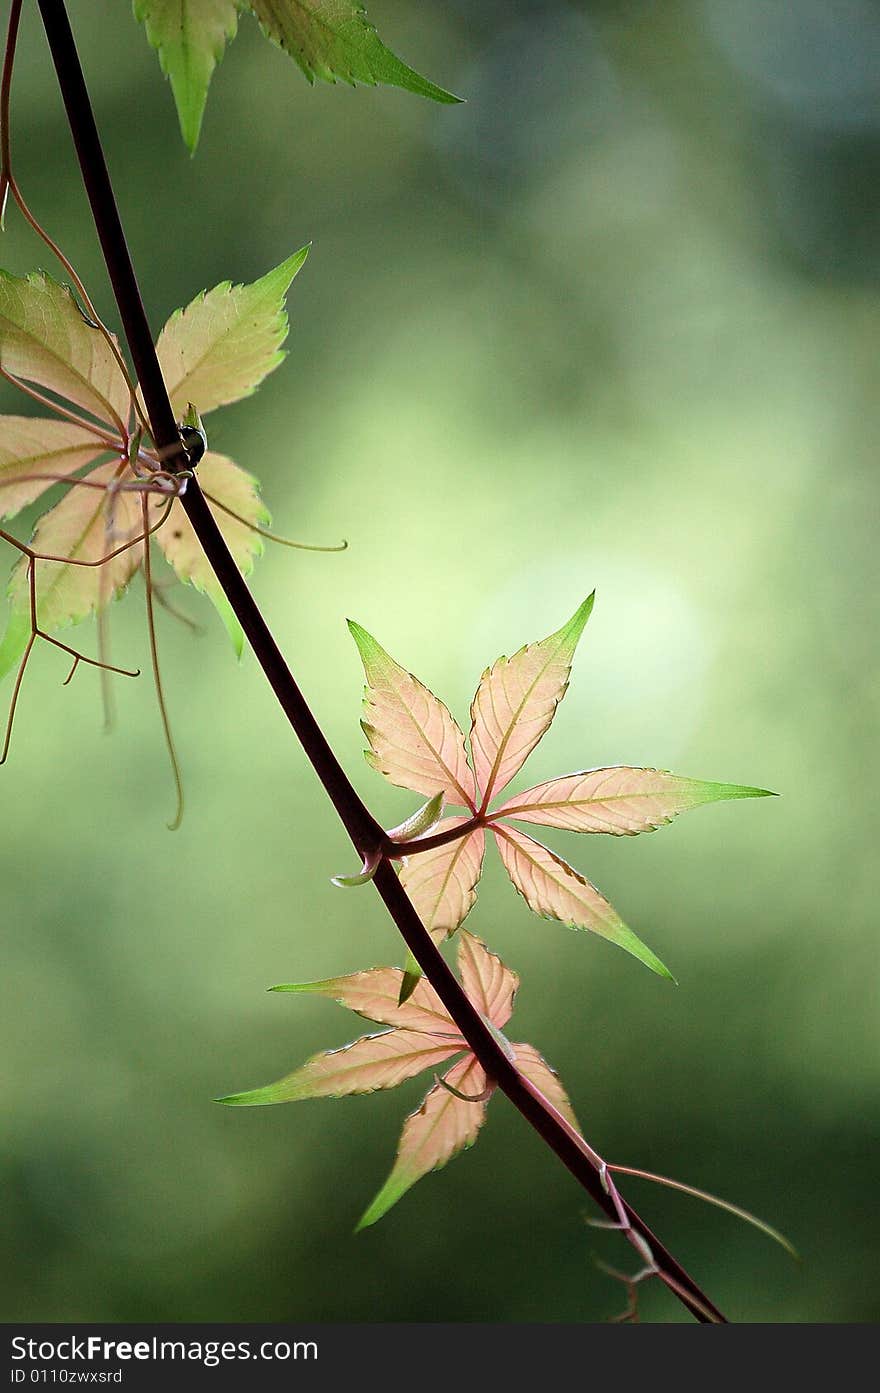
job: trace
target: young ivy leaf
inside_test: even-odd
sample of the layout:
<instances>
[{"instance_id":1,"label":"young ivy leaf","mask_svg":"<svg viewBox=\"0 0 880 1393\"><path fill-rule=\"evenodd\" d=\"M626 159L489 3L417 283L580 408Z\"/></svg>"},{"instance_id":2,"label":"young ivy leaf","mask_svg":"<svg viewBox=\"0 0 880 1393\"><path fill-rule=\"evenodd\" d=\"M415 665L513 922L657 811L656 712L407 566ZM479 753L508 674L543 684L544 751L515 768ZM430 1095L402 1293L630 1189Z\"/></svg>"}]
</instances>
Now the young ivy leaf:
<instances>
[{"instance_id":1,"label":"young ivy leaf","mask_svg":"<svg viewBox=\"0 0 880 1393\"><path fill-rule=\"evenodd\" d=\"M66 421L6 415L0 418L0 519L12 517L35 501L53 486L53 476L67 476L92 463L107 449L91 431Z\"/></svg>"},{"instance_id":2,"label":"young ivy leaf","mask_svg":"<svg viewBox=\"0 0 880 1393\"><path fill-rule=\"evenodd\" d=\"M41 271L20 279L0 269L0 366L6 372L52 391L113 428L120 428L129 417L130 399L128 388L106 337L83 317L69 289Z\"/></svg>"},{"instance_id":3,"label":"young ivy leaf","mask_svg":"<svg viewBox=\"0 0 880 1393\"><path fill-rule=\"evenodd\" d=\"M250 0L250 7L267 35L293 57L311 84L318 78L331 84L340 79L354 86L359 83L374 86L381 84L395 86L441 103L458 103L460 99L424 78L403 62L381 42L373 25L367 20L364 6L357 0Z\"/></svg>"},{"instance_id":4,"label":"young ivy leaf","mask_svg":"<svg viewBox=\"0 0 880 1393\"><path fill-rule=\"evenodd\" d=\"M132 493L106 492L119 472L119 461L112 461L90 472L85 479L101 488L74 488L40 519L31 542L35 551L69 558L69 562L43 561L35 570L35 595L40 627L53 631L79 622L103 608L113 598L121 594L142 561L143 545L138 539L143 531L140 499ZM13 570L7 591L12 608L0 652L0 678L21 659L30 634L30 595L27 560L23 555ZM116 549L125 548L102 566L76 565L71 562L96 562Z\"/></svg>"},{"instance_id":5,"label":"young ivy leaf","mask_svg":"<svg viewBox=\"0 0 880 1393\"><path fill-rule=\"evenodd\" d=\"M498 824L492 827L502 861L513 884L533 911L541 917L559 920L572 927L585 927L628 951L658 974L673 980L671 973L649 948L626 926L606 899L588 880L549 849L513 828Z\"/></svg>"},{"instance_id":6,"label":"young ivy leaf","mask_svg":"<svg viewBox=\"0 0 880 1393\"><path fill-rule=\"evenodd\" d=\"M234 38L237 30L238 0L134 0L134 18L144 23L149 42L157 51L162 71L170 80L184 142L193 153L199 138L209 84L215 68L222 58L227 42Z\"/></svg>"},{"instance_id":7,"label":"young ivy leaf","mask_svg":"<svg viewBox=\"0 0 880 1393\"><path fill-rule=\"evenodd\" d=\"M358 1223L359 1230L375 1223L424 1175L442 1166L476 1140L493 1087L430 984L420 980L407 1003L398 1004L402 974L398 969L380 968L318 983L284 986L274 990L322 995L390 1028L377 1035L366 1035L346 1047L315 1056L299 1069L266 1087L217 1100L226 1104L248 1106L354 1094L395 1086L409 1077L462 1056L429 1091L420 1106L405 1122L392 1172ZM498 1036L512 1014L519 978L477 938L463 930L459 942L458 964L462 985L470 1000ZM559 1079L532 1045L516 1044L508 1047L516 1063L576 1129L578 1124Z\"/></svg>"},{"instance_id":8,"label":"young ivy leaf","mask_svg":"<svg viewBox=\"0 0 880 1393\"><path fill-rule=\"evenodd\" d=\"M107 337L83 317L69 290L41 272L21 279L0 270L0 367L14 378L24 379L89 413L95 422L0 416L0 517L10 516L37 499L57 479L67 479L108 453L116 457L114 465L94 472L42 518L32 546L39 552L94 563L144 531L139 488L161 460L131 427L131 391ZM308 254L305 247L251 285L220 284L171 316L159 337L158 354L177 416L199 430L201 414L252 393L281 360L288 329L285 294ZM106 565L75 566L40 560L35 568L38 623L47 630L74 623L101 609L131 578L144 558L139 542ZM231 460L208 451L198 465L198 476L212 511L243 575L249 574L264 545L258 530L271 521L254 479ZM242 632L177 500L155 490L149 496L149 524L163 523L153 535L176 573L212 599L240 656L243 645ZM30 638L27 563L24 559L15 567L10 585L12 608L0 650L0 677L20 659ZM96 485L113 494L109 503Z\"/></svg>"},{"instance_id":9,"label":"young ivy leaf","mask_svg":"<svg viewBox=\"0 0 880 1393\"><path fill-rule=\"evenodd\" d=\"M308 256L308 245L251 285L233 285L227 281L196 297L188 306L172 314L158 338L156 349L175 416L182 417L191 402L195 404L202 417L218 407L251 395L269 373L284 360L282 348L290 327L285 307L286 292Z\"/></svg>"},{"instance_id":10,"label":"young ivy leaf","mask_svg":"<svg viewBox=\"0 0 880 1393\"><path fill-rule=\"evenodd\" d=\"M691 779L654 769L614 766L580 772L545 782L509 799L497 811L496 816L580 832L598 832L616 835L632 835L657 829L670 822L682 812L715 801L766 796L766 791L752 787L722 784Z\"/></svg>"},{"instance_id":11,"label":"young ivy leaf","mask_svg":"<svg viewBox=\"0 0 880 1393\"><path fill-rule=\"evenodd\" d=\"M683 811L713 801L767 796L766 789L685 779L662 771L624 767L579 772L542 783L490 810L491 799L509 783L548 729L568 686L573 655L593 606L592 594L555 634L497 662L484 672L471 707L471 769L459 727L443 704L387 656L373 638L351 623L367 675L365 731L369 740L368 761L394 783L422 792L443 782L449 802L461 801L473 816L443 820L421 850L418 839L400 848L401 881L435 940L455 932L473 905L482 864L485 831L492 833L511 881L533 911L577 929L586 929L622 947L660 975L674 980L660 959L634 934L590 881L552 851L507 823L506 818L580 831L632 834L661 826ZM404 987L408 992L418 979L419 966L408 957ZM459 835L437 845L438 837L459 827Z\"/></svg>"},{"instance_id":12,"label":"young ivy leaf","mask_svg":"<svg viewBox=\"0 0 880 1393\"><path fill-rule=\"evenodd\" d=\"M360 653L367 679L362 726L371 746L366 760L394 784L430 796L441 793L447 803L474 808L474 779L464 747L464 735L445 705L415 678L398 665L360 625L348 620L348 626Z\"/></svg>"}]
</instances>

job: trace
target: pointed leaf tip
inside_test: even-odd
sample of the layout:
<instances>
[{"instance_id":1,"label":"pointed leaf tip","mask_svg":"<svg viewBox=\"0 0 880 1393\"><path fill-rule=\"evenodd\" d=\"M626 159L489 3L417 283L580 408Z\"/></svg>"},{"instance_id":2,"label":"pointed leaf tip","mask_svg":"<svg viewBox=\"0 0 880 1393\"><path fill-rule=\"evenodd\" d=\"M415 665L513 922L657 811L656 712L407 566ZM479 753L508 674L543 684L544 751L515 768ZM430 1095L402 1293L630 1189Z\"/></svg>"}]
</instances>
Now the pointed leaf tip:
<instances>
[{"instance_id":1,"label":"pointed leaf tip","mask_svg":"<svg viewBox=\"0 0 880 1393\"><path fill-rule=\"evenodd\" d=\"M311 85L318 79L333 84L340 79L354 86L361 84L375 87L380 84L399 87L431 100L446 104L456 103L461 100L425 78L405 63L384 45L367 17L362 0L249 0L249 4L266 35L294 59Z\"/></svg>"},{"instance_id":2,"label":"pointed leaf tip","mask_svg":"<svg viewBox=\"0 0 880 1393\"><path fill-rule=\"evenodd\" d=\"M761 788L749 786L740 786L732 784L717 784L717 789L725 791L718 795L719 799L731 799L767 797L781 797L778 792Z\"/></svg>"},{"instance_id":3,"label":"pointed leaf tip","mask_svg":"<svg viewBox=\"0 0 880 1393\"><path fill-rule=\"evenodd\" d=\"M463 733L445 705L415 677L398 664L362 626L349 619L347 623L363 663L366 682L362 727L370 745L366 757L369 764L393 783L430 797L440 793L448 803L473 808L474 781L465 751Z\"/></svg>"},{"instance_id":4,"label":"pointed leaf tip","mask_svg":"<svg viewBox=\"0 0 880 1393\"><path fill-rule=\"evenodd\" d=\"M180 417L188 401L195 402L203 416L218 407L249 396L284 359L283 346L290 328L284 300L291 283L305 261L309 250L308 244L254 282L234 285L228 280L198 295L185 307L174 312L164 326L155 347L175 414Z\"/></svg>"},{"instance_id":5,"label":"pointed leaf tip","mask_svg":"<svg viewBox=\"0 0 880 1393\"><path fill-rule=\"evenodd\" d=\"M582 630L590 616L594 607L596 594L595 587L578 608L572 618L571 624L577 622L582 632Z\"/></svg>"},{"instance_id":6,"label":"pointed leaf tip","mask_svg":"<svg viewBox=\"0 0 880 1393\"><path fill-rule=\"evenodd\" d=\"M486 1115L486 1102L463 1102L455 1093L475 1097L486 1092L487 1076L471 1054L452 1066L445 1076L445 1081L456 1092L448 1091L438 1083L431 1088L419 1108L406 1119L400 1139L395 1163L386 1181L358 1222L355 1233L374 1224L423 1176L443 1166L457 1154L473 1145Z\"/></svg>"},{"instance_id":7,"label":"pointed leaf tip","mask_svg":"<svg viewBox=\"0 0 880 1393\"><path fill-rule=\"evenodd\" d=\"M670 971L621 919L613 907L590 881L548 848L512 827L495 825L493 829L501 858L514 886L523 897L531 910L543 918L555 919L574 929L586 929L620 946L660 976L676 981Z\"/></svg>"},{"instance_id":8,"label":"pointed leaf tip","mask_svg":"<svg viewBox=\"0 0 880 1393\"><path fill-rule=\"evenodd\" d=\"M484 672L472 702L470 741L477 781L485 807L505 787L524 764L551 724L558 706L567 691L574 653L593 606L594 591L563 626L543 640L527 644L509 658L502 656Z\"/></svg>"},{"instance_id":9,"label":"pointed leaf tip","mask_svg":"<svg viewBox=\"0 0 880 1393\"><path fill-rule=\"evenodd\" d=\"M134 8L135 18L145 24L148 40L158 54L162 70L171 83L182 136L190 153L194 154L199 137L211 77L224 52L226 43L236 37L238 0L135 0Z\"/></svg>"},{"instance_id":10,"label":"pointed leaf tip","mask_svg":"<svg viewBox=\"0 0 880 1393\"><path fill-rule=\"evenodd\" d=\"M402 978L398 1000L398 1006L402 1007L409 1001L419 983L422 975L421 968L416 964L416 970L405 970Z\"/></svg>"},{"instance_id":11,"label":"pointed leaf tip","mask_svg":"<svg viewBox=\"0 0 880 1393\"><path fill-rule=\"evenodd\" d=\"M258 1096L266 1090L261 1089L256 1089L251 1091L219 1097L213 1100L216 1103L229 1106L246 1106L255 1105L269 1100L263 1099Z\"/></svg>"},{"instance_id":12,"label":"pointed leaf tip","mask_svg":"<svg viewBox=\"0 0 880 1393\"><path fill-rule=\"evenodd\" d=\"M261 287L267 292L273 292L283 296L306 261L312 246L310 242L303 246L284 261L261 277L254 285L254 289Z\"/></svg>"}]
</instances>

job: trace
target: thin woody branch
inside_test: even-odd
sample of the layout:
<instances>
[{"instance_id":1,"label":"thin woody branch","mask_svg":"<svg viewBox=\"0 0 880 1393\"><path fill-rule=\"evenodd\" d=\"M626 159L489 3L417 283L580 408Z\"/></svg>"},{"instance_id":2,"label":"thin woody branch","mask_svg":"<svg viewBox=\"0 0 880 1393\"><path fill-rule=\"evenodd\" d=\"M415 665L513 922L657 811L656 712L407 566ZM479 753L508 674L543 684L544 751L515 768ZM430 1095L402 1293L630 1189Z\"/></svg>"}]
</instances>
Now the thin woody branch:
<instances>
[{"instance_id":1,"label":"thin woody branch","mask_svg":"<svg viewBox=\"0 0 880 1393\"><path fill-rule=\"evenodd\" d=\"M407 896L389 857L386 835L360 799L320 729L236 565L196 480L189 481L180 502L279 702L359 854L366 860L380 853L374 883L400 933L488 1076L497 1084L598 1205L642 1254L649 1249L656 1273L700 1322L721 1322L725 1318L617 1192L600 1158L506 1055L439 952ZM187 460L167 394L117 208L66 10L63 0L38 0L77 154L108 271L143 396L154 442L169 470L185 469Z\"/></svg>"}]
</instances>

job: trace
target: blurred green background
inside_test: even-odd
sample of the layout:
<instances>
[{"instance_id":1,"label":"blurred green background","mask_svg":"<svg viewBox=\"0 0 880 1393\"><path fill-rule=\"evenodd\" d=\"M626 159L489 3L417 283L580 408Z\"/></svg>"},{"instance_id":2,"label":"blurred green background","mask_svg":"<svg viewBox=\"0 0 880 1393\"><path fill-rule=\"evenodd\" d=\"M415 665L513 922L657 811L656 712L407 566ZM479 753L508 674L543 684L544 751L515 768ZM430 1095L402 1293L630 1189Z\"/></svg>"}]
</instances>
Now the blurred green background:
<instances>
[{"instance_id":1,"label":"blurred green background","mask_svg":"<svg viewBox=\"0 0 880 1393\"><path fill-rule=\"evenodd\" d=\"M210 421L211 443L260 475L279 530L314 542L351 541L342 557L271 551L254 588L329 737L375 812L390 825L416 805L365 767L358 723L362 675L343 617L355 616L464 718L485 663L555 629L595 585L598 595L564 706L517 787L575 768L621 761L779 789L782 799L705 808L652 837L547 839L588 873L681 979L677 990L597 939L533 918L491 861L470 923L523 977L513 1037L534 1041L561 1072L590 1139L608 1158L668 1173L758 1210L802 1249L802 1267L727 1216L633 1181L626 1192L723 1309L746 1321L871 1321L877 1317L880 1084L872 790L876 792L876 545L877 337L880 326L880 13L865 0L564 3L374 0L369 13L389 45L468 104L440 109L398 91L310 88L248 18L217 73L196 160L183 151L168 88L125 0L83 0L70 6L152 323L208 285L253 279L311 238L315 247L291 294L290 359L259 393ZM619 1239L586 1228L586 1199L500 1096L477 1148L419 1186L377 1228L353 1238L353 1225L389 1169L401 1119L421 1098L420 1082L374 1097L236 1112L213 1105L214 1096L263 1083L359 1032L357 1020L328 1002L265 995L265 987L400 960L401 947L373 892L337 892L328 877L354 867L347 841L250 656L238 668L211 607L190 591L182 600L206 625L200 639L161 617L165 672L189 798L183 830L167 834L173 796L149 681L118 685L119 730L102 735L96 678L85 669L63 690L64 664L46 648L29 674L10 764L2 770L3 1044L3 1316L5 1320L352 1320L597 1321L622 1308L624 1294L593 1262L631 1262ZM113 312L38 21L27 15L16 76L13 132L17 174L28 198L71 255L109 319ZM117 659L145 662L143 608L137 588L114 612ZM19 273L47 260L10 211L2 261ZM660 1288L643 1293L646 1319L687 1319Z\"/></svg>"}]
</instances>

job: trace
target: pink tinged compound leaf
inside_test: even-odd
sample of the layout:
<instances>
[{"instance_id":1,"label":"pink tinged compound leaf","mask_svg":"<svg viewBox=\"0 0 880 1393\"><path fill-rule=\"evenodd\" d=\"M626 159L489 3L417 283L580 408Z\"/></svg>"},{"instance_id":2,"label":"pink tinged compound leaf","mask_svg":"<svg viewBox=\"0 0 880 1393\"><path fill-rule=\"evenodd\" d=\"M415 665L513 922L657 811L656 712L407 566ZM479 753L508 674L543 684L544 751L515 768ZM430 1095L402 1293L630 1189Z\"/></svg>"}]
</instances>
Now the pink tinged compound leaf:
<instances>
[{"instance_id":1,"label":"pink tinged compound leaf","mask_svg":"<svg viewBox=\"0 0 880 1393\"><path fill-rule=\"evenodd\" d=\"M117 361L104 335L84 318L69 290L41 271L22 279L0 270L0 366L6 372L48 389L108 424L126 423L130 409L130 393Z\"/></svg>"},{"instance_id":2,"label":"pink tinged compound leaf","mask_svg":"<svg viewBox=\"0 0 880 1393\"><path fill-rule=\"evenodd\" d=\"M430 797L439 793L449 803L474 809L474 778L467 761L463 734L447 707L414 677L399 666L361 626L349 620L349 628L356 643L365 669L366 681L363 728L370 745L365 757L371 766L395 784Z\"/></svg>"},{"instance_id":3,"label":"pink tinged compound leaf","mask_svg":"<svg viewBox=\"0 0 880 1393\"><path fill-rule=\"evenodd\" d=\"M52 478L33 477L41 475L67 477L107 452L107 446L88 430L62 420L8 416L0 416L0 519L13 516L22 509L32 503L53 486Z\"/></svg>"},{"instance_id":4,"label":"pink tinged compound leaf","mask_svg":"<svg viewBox=\"0 0 880 1393\"><path fill-rule=\"evenodd\" d=\"M235 285L225 282L195 298L186 308L176 311L164 326L157 344L157 354L175 414L180 418L191 401L203 416L215 408L252 394L264 379L284 358L282 347L288 333L288 320L284 305L287 290L309 253L306 246L252 285Z\"/></svg>"},{"instance_id":5,"label":"pink tinged compound leaf","mask_svg":"<svg viewBox=\"0 0 880 1393\"><path fill-rule=\"evenodd\" d=\"M576 1131L581 1131L567 1095L556 1072L549 1066L538 1051L531 1044L515 1043L512 1047L515 1062L520 1072L536 1086L547 1099Z\"/></svg>"},{"instance_id":6,"label":"pink tinged compound leaf","mask_svg":"<svg viewBox=\"0 0 880 1393\"><path fill-rule=\"evenodd\" d=\"M222 1103L239 1106L253 1106L361 1094L394 1087L426 1069L435 1068L463 1050L460 1041L443 1042L421 1033L396 1029L363 1037L342 1048L316 1055L300 1068L276 1082L261 1088L219 1099Z\"/></svg>"},{"instance_id":7,"label":"pink tinged compound leaf","mask_svg":"<svg viewBox=\"0 0 880 1393\"><path fill-rule=\"evenodd\" d=\"M519 984L518 975L507 967L495 954L491 953L480 939L467 931L462 931L459 939L458 966L462 985L470 1001L493 1026L500 1030L510 1018Z\"/></svg>"},{"instance_id":8,"label":"pink tinged compound leaf","mask_svg":"<svg viewBox=\"0 0 880 1393\"><path fill-rule=\"evenodd\" d=\"M341 977L312 983L282 985L271 989L275 991L323 996L375 1022L442 1037L460 1040L458 1032L434 989L426 980L422 979L404 1006L399 1005L402 972L396 968L375 968Z\"/></svg>"},{"instance_id":9,"label":"pink tinged compound leaf","mask_svg":"<svg viewBox=\"0 0 880 1393\"><path fill-rule=\"evenodd\" d=\"M483 828L476 828L464 837L431 850L414 854L400 866L400 880L426 928L438 939L452 935L466 918L477 898L476 887L481 875L485 842ZM443 818L434 831L441 833L469 820L463 817Z\"/></svg>"},{"instance_id":10,"label":"pink tinged compound leaf","mask_svg":"<svg viewBox=\"0 0 880 1393\"><path fill-rule=\"evenodd\" d=\"M493 818L504 817L576 831L631 835L656 829L670 822L680 813L710 802L772 795L766 790L746 786L700 781L653 769L615 766L575 773L542 783L510 799L493 813Z\"/></svg>"},{"instance_id":11,"label":"pink tinged compound leaf","mask_svg":"<svg viewBox=\"0 0 880 1393\"><path fill-rule=\"evenodd\" d=\"M464 1101L438 1083L430 1090L419 1109L407 1118L400 1139L396 1161L387 1180L358 1223L358 1231L374 1224L423 1176L443 1166L462 1150L474 1144L486 1113L486 1102ZM481 1098L486 1094L487 1076L472 1055L453 1065L445 1077L445 1082L467 1098Z\"/></svg>"},{"instance_id":12,"label":"pink tinged compound leaf","mask_svg":"<svg viewBox=\"0 0 880 1393\"><path fill-rule=\"evenodd\" d=\"M154 533L159 546L180 580L188 582L211 599L224 623L239 658L243 651L244 637L223 590L198 541L180 502L174 502L168 520ZM270 521L270 515L261 499L257 481L227 457L208 451L198 465L198 480L207 494L255 526L265 527ZM263 542L259 534L209 501L209 506L241 573L246 577L252 572L256 558L263 552ZM151 506L151 516L155 522L166 504L160 497Z\"/></svg>"},{"instance_id":13,"label":"pink tinged compound leaf","mask_svg":"<svg viewBox=\"0 0 880 1393\"><path fill-rule=\"evenodd\" d=\"M586 929L620 946L660 975L674 981L670 972L656 956L623 922L609 903L589 881L546 847L513 828L494 825L493 829L502 860L514 885L532 910L542 917L557 919L571 928Z\"/></svg>"},{"instance_id":14,"label":"pink tinged compound leaf","mask_svg":"<svg viewBox=\"0 0 880 1393\"><path fill-rule=\"evenodd\" d=\"M524 647L510 659L503 657L484 673L472 703L470 741L477 781L484 810L494 795L501 791L516 774L551 724L556 708L566 692L575 649L591 612L594 598L592 594L561 629L544 640Z\"/></svg>"}]
</instances>

